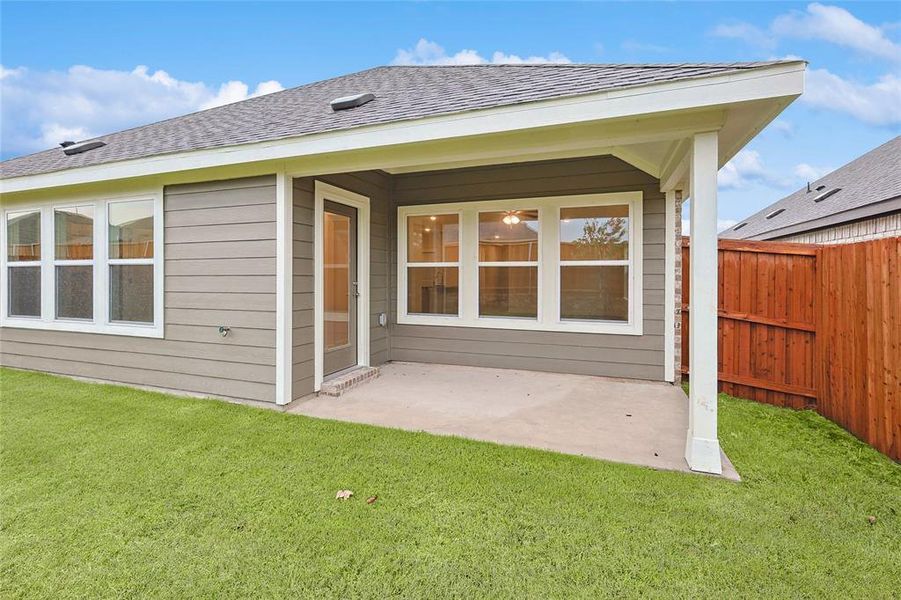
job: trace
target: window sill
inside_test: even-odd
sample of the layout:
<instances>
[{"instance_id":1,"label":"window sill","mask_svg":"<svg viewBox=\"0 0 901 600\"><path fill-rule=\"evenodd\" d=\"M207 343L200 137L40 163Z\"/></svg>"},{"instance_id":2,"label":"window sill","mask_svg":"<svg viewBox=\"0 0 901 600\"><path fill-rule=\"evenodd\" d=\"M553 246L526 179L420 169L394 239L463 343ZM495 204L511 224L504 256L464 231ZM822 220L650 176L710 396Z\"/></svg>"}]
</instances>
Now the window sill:
<instances>
[{"instance_id":1,"label":"window sill","mask_svg":"<svg viewBox=\"0 0 901 600\"><path fill-rule=\"evenodd\" d=\"M602 322L592 323L573 321L541 322L534 319L524 319L511 317L503 318L483 318L467 319L457 316L425 315L399 315L397 321L398 325L416 325L494 329L553 332L581 333L638 336L643 335L643 329L640 323Z\"/></svg>"},{"instance_id":2,"label":"window sill","mask_svg":"<svg viewBox=\"0 0 901 600\"><path fill-rule=\"evenodd\" d=\"M97 323L59 320L55 321L44 321L38 318L16 317L8 317L0 320L0 327L53 331L60 331L148 338L164 338L163 327L154 324L140 325L117 324L101 325Z\"/></svg>"}]
</instances>

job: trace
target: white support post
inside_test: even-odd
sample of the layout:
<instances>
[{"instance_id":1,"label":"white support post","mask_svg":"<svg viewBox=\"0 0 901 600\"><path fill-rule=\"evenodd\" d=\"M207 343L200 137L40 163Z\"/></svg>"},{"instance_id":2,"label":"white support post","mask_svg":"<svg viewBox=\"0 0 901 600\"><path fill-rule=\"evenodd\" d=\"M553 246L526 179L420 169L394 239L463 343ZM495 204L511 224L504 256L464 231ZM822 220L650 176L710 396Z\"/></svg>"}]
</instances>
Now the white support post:
<instances>
[{"instance_id":1,"label":"white support post","mask_svg":"<svg viewBox=\"0 0 901 600\"><path fill-rule=\"evenodd\" d=\"M718 284L717 201L718 133L714 131L696 134L693 141L691 166L690 235L690 360L689 423L685 456L691 470L719 474L723 473L717 431L717 302Z\"/></svg>"},{"instance_id":2,"label":"white support post","mask_svg":"<svg viewBox=\"0 0 901 600\"><path fill-rule=\"evenodd\" d=\"M665 194L665 294L664 302L665 316L664 380L672 383L675 379L675 286L676 244L675 240L676 216L675 212L676 202L676 190L667 190Z\"/></svg>"},{"instance_id":3,"label":"white support post","mask_svg":"<svg viewBox=\"0 0 901 600\"><path fill-rule=\"evenodd\" d=\"M282 171L276 174L276 399L276 404L285 405L292 401L292 388L293 346L292 342L293 314L293 191L292 178Z\"/></svg>"}]
</instances>

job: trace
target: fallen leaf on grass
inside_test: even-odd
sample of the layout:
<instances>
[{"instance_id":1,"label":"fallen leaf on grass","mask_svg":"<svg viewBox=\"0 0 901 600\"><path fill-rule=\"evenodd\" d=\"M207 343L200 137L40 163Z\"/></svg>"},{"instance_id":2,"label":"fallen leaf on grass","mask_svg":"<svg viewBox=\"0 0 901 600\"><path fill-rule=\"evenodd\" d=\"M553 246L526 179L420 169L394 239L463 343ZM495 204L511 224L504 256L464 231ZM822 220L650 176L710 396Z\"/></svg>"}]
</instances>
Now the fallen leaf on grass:
<instances>
[{"instance_id":1,"label":"fallen leaf on grass","mask_svg":"<svg viewBox=\"0 0 901 600\"><path fill-rule=\"evenodd\" d=\"M367 504L371 504L375 503L378 498L378 496L371 496L366 500Z\"/></svg>"},{"instance_id":2,"label":"fallen leaf on grass","mask_svg":"<svg viewBox=\"0 0 901 600\"><path fill-rule=\"evenodd\" d=\"M867 519L868 523L871 525L875 524L876 520L877 520L875 516L868 516Z\"/></svg>"},{"instance_id":3,"label":"fallen leaf on grass","mask_svg":"<svg viewBox=\"0 0 901 600\"><path fill-rule=\"evenodd\" d=\"M353 492L349 490L339 490L336 495L336 499L349 499L352 495L353 497Z\"/></svg>"}]
</instances>

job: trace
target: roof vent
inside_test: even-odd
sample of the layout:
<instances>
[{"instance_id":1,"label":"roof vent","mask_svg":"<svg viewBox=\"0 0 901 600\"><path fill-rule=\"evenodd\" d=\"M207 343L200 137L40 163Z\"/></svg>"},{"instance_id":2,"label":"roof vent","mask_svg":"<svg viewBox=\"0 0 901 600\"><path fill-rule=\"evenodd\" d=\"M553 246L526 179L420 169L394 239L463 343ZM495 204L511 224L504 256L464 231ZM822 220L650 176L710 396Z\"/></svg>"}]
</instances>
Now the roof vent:
<instances>
[{"instance_id":1,"label":"roof vent","mask_svg":"<svg viewBox=\"0 0 901 600\"><path fill-rule=\"evenodd\" d=\"M736 231L746 226L747 224L747 222L742 222L733 227L733 231Z\"/></svg>"},{"instance_id":2,"label":"roof vent","mask_svg":"<svg viewBox=\"0 0 901 600\"><path fill-rule=\"evenodd\" d=\"M354 95L337 98L331 101L330 105L333 111L337 112L338 111L359 107L375 99L374 93L362 93Z\"/></svg>"},{"instance_id":3,"label":"roof vent","mask_svg":"<svg viewBox=\"0 0 901 600\"><path fill-rule=\"evenodd\" d=\"M66 148L72 146L76 144L76 142L66 140L68 141L64 141L59 144L61 147Z\"/></svg>"},{"instance_id":4,"label":"roof vent","mask_svg":"<svg viewBox=\"0 0 901 600\"><path fill-rule=\"evenodd\" d=\"M61 143L63 150L66 155L73 155L83 153L106 145L105 142L99 141L92 141L77 143L68 141Z\"/></svg>"},{"instance_id":5,"label":"roof vent","mask_svg":"<svg viewBox=\"0 0 901 600\"><path fill-rule=\"evenodd\" d=\"M825 189L826 187L825 185L821 184L815 188L817 192L818 191L821 191Z\"/></svg>"},{"instance_id":6,"label":"roof vent","mask_svg":"<svg viewBox=\"0 0 901 600\"><path fill-rule=\"evenodd\" d=\"M818 195L814 198L814 202L819 202L826 199L840 191L841 191L841 188L834 188L834 189L824 192ZM817 188L818 192L821 188Z\"/></svg>"},{"instance_id":7,"label":"roof vent","mask_svg":"<svg viewBox=\"0 0 901 600\"><path fill-rule=\"evenodd\" d=\"M765 219L770 219L775 217L782 213L786 209L782 208L780 208L773 211L766 215Z\"/></svg>"}]
</instances>

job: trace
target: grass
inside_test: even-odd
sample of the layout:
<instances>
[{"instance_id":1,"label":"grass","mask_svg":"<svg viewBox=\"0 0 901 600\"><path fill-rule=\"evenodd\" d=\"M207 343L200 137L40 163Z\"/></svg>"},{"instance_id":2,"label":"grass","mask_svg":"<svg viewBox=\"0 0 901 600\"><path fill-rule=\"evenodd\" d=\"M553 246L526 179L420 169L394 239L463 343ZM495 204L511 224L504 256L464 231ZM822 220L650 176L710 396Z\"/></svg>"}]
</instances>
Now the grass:
<instances>
[{"instance_id":1,"label":"grass","mask_svg":"<svg viewBox=\"0 0 901 600\"><path fill-rule=\"evenodd\" d=\"M720 406L722 444L745 480L739 484L702 476L663 472L540 451L307 418L212 401L187 399L118 387L83 383L36 373L0 369L0 593L4 598L147 597L163 598L326 597L674 597L723 596L896 598L901 585L901 468L814 413L789 411L724 397ZM337 489L354 490L351 501L335 500Z\"/></svg>"}]
</instances>

